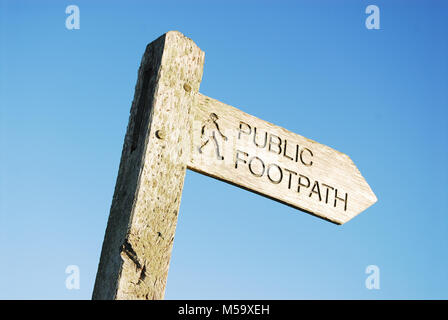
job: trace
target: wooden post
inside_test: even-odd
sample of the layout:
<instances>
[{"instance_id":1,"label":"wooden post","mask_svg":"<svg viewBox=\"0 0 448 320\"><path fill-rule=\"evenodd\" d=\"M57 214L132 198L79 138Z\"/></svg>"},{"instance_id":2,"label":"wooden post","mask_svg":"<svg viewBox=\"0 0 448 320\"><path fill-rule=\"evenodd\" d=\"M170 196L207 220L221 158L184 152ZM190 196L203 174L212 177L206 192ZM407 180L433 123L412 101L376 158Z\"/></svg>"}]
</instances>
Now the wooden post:
<instances>
[{"instance_id":1,"label":"wooden post","mask_svg":"<svg viewBox=\"0 0 448 320\"><path fill-rule=\"evenodd\" d=\"M191 141L190 135L192 123L191 109L195 95L199 90L203 69L204 53L188 38L176 31L170 31L148 45L142 59L123 148L117 180L105 236L92 299L163 299L186 169Z\"/></svg>"},{"instance_id":2,"label":"wooden post","mask_svg":"<svg viewBox=\"0 0 448 320\"><path fill-rule=\"evenodd\" d=\"M121 161L92 299L163 299L186 169L190 169L232 184L291 206L337 224L344 224L376 202L377 198L351 159L343 153L245 113L235 108L200 94L199 89L203 70L204 54L192 41L178 32L171 31L149 44L142 59L122 153Z\"/></svg>"}]
</instances>

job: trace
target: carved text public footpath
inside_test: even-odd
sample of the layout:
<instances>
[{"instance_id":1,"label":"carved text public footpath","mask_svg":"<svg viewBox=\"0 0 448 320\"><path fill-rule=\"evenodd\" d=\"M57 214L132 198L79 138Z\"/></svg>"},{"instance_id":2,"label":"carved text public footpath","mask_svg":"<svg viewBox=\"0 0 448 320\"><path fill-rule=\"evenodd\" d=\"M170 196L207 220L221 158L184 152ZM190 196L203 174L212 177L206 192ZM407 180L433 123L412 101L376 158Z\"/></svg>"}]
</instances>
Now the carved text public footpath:
<instances>
[{"instance_id":1,"label":"carved text public footpath","mask_svg":"<svg viewBox=\"0 0 448 320\"><path fill-rule=\"evenodd\" d=\"M264 149L288 160L294 168L282 166L276 163L265 163L262 156L251 154L242 150L235 149L235 169L237 169L241 163L246 165L250 173L256 177L261 177L265 176L272 184L278 185L282 184L286 189L296 191L299 195L302 191L308 197L313 198L317 201L322 201L336 208L338 203L342 203L339 207L345 211L347 210L348 197L348 193L343 193L334 187L309 177L301 173L300 166L311 167L313 164L313 151L308 148L295 143L288 143L287 138L282 138L267 131L262 132L255 127L252 128L249 124L240 121L238 133L238 140L242 140L246 134L256 148Z\"/></svg>"},{"instance_id":2,"label":"carved text public footpath","mask_svg":"<svg viewBox=\"0 0 448 320\"><path fill-rule=\"evenodd\" d=\"M211 113L205 124L201 126L201 144L198 150L201 155L201 162L208 161L216 167L231 166L236 170L235 175L243 177L246 173L250 173L253 177L263 179L285 191L294 191L298 200L302 197L308 197L343 211L347 211L349 195L338 188L314 178L303 169L314 166L314 151L309 147L262 129L243 121L236 122L233 128L219 129L219 116L215 113ZM205 128L209 127L210 119L213 124L208 135L204 135ZM234 137L230 141L231 145L227 144L228 137ZM208 154L205 148L210 143ZM273 162L269 162L265 159L273 159ZM204 143L203 136L207 137Z\"/></svg>"}]
</instances>

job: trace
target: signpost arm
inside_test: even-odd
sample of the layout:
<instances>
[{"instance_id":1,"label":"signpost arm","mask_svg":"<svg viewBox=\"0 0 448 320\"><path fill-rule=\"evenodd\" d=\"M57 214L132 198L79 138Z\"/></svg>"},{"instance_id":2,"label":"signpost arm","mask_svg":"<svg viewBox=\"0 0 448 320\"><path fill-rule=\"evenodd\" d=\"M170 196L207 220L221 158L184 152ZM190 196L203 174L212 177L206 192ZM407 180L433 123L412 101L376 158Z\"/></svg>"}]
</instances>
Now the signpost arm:
<instances>
[{"instance_id":1,"label":"signpost arm","mask_svg":"<svg viewBox=\"0 0 448 320\"><path fill-rule=\"evenodd\" d=\"M192 148L187 168L267 197L337 224L344 224L376 202L377 198L364 178L353 162L346 154L260 119L219 101L198 93L195 98L192 112L194 120L194 141L200 141L201 124L215 122L213 139L203 148Z\"/></svg>"},{"instance_id":2,"label":"signpost arm","mask_svg":"<svg viewBox=\"0 0 448 320\"><path fill-rule=\"evenodd\" d=\"M163 299L166 285L168 271L190 146L191 118L191 108L202 78L204 54L190 39L175 31L170 31L148 45L142 59L122 152L121 160L94 288L93 299Z\"/></svg>"}]
</instances>

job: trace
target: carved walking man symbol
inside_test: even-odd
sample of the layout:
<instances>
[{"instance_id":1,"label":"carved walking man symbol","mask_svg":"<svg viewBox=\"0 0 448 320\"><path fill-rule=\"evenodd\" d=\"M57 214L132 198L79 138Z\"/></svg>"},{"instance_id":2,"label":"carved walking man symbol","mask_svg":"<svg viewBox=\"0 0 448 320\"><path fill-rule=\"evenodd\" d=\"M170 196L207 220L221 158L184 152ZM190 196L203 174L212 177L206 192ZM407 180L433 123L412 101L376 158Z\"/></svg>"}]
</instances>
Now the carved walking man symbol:
<instances>
[{"instance_id":1,"label":"carved walking man symbol","mask_svg":"<svg viewBox=\"0 0 448 320\"><path fill-rule=\"evenodd\" d=\"M201 138L202 144L199 148L199 152L202 153L204 148L209 142L212 139L215 145L217 157L218 160L222 160L225 158L221 155L220 148L216 134L217 131L221 138L225 141L227 141L227 137L222 133L217 122L218 117L215 113L211 113L209 119L207 119L202 127L201 132Z\"/></svg>"}]
</instances>

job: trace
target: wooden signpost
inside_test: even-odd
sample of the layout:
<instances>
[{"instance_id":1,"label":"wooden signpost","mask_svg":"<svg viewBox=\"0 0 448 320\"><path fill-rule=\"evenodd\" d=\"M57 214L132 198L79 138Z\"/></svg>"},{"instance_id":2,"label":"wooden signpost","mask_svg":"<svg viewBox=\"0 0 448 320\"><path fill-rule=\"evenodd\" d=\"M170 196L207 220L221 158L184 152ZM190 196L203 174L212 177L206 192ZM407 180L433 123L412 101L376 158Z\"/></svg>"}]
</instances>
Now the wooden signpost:
<instances>
[{"instance_id":1,"label":"wooden signpost","mask_svg":"<svg viewBox=\"0 0 448 320\"><path fill-rule=\"evenodd\" d=\"M92 299L163 299L186 169L190 169L235 185L299 209L337 224L343 224L376 202L376 197L356 167L347 155L250 115L199 93L205 54L188 38L176 31L170 31L148 45L142 59L123 148L120 165Z\"/></svg>"}]
</instances>

